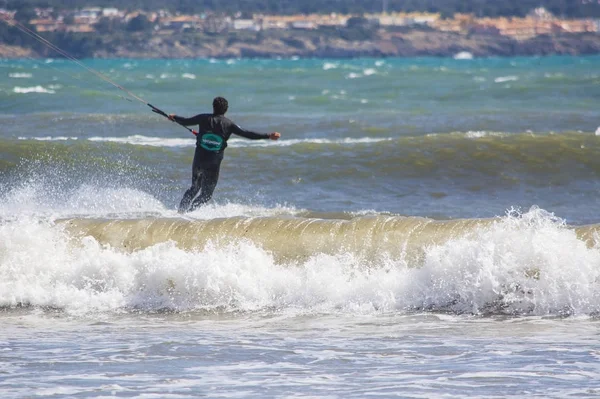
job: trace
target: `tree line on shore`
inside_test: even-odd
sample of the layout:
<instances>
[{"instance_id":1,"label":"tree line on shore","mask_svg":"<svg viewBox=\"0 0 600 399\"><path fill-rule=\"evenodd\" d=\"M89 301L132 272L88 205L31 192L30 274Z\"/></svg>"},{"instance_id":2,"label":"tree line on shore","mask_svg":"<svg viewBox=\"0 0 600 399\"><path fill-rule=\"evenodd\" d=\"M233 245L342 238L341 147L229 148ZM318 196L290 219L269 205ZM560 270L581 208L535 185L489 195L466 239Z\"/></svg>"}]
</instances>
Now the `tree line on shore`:
<instances>
[{"instance_id":1,"label":"tree line on shore","mask_svg":"<svg viewBox=\"0 0 600 399\"><path fill-rule=\"evenodd\" d=\"M229 0L225 1L211 0L43 0L0 0L0 8L15 10L36 7L52 7L56 9L73 9L93 6L104 7L114 7L122 9L136 9L151 10L166 9L183 13L197 14L208 11L232 14L236 13L295 14L328 13L359 14L379 12L383 10L390 12L427 12L440 13L444 16L450 16L456 13L470 13L479 17L524 16L536 7L544 7L555 15L565 18L600 18L600 2L589 0L421 0L252 0Z\"/></svg>"}]
</instances>

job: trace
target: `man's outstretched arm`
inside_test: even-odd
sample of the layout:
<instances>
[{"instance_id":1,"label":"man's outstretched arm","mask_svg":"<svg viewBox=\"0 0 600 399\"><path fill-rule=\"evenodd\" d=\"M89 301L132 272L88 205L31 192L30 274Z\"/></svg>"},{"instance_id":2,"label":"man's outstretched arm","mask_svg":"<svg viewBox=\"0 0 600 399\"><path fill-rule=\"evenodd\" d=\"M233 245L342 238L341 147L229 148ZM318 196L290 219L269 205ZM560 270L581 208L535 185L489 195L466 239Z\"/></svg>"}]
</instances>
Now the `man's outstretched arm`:
<instances>
[{"instance_id":1,"label":"man's outstretched arm","mask_svg":"<svg viewBox=\"0 0 600 399\"><path fill-rule=\"evenodd\" d=\"M261 133L252 132L241 128L237 125L233 124L233 128L232 132L237 135L250 139L256 140L259 139L265 139L278 140L282 135L278 132L274 132L265 134Z\"/></svg>"}]
</instances>

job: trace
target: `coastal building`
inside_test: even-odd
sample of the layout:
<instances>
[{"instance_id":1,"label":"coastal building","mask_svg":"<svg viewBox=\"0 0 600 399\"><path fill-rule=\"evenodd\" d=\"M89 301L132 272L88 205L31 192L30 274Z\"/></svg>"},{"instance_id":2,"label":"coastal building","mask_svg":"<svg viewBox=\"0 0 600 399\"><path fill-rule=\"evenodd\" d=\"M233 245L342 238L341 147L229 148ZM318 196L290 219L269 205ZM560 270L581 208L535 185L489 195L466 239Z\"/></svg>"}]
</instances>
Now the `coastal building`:
<instances>
[{"instance_id":1,"label":"coastal building","mask_svg":"<svg viewBox=\"0 0 600 399\"><path fill-rule=\"evenodd\" d=\"M105 17L110 18L114 18L123 17L125 14L125 12L118 10L120 9L114 8L103 8L102 11L102 16Z\"/></svg>"},{"instance_id":2,"label":"coastal building","mask_svg":"<svg viewBox=\"0 0 600 399\"><path fill-rule=\"evenodd\" d=\"M37 17L41 19L48 19L52 18L54 13L54 9L50 7L48 8L38 8L34 8Z\"/></svg>"},{"instance_id":3,"label":"coastal building","mask_svg":"<svg viewBox=\"0 0 600 399\"><path fill-rule=\"evenodd\" d=\"M125 24L142 13L154 24L158 34L170 34L177 31L193 30L217 33L232 29L254 31L277 29L313 30L322 27L345 27L349 19L356 16L333 13L329 14L290 15L269 15L257 14L249 18L243 18L239 12L236 18L207 12L200 15L172 15L168 10L160 10L153 12L138 11L126 12L114 7L88 7L72 12L58 12L52 8L36 8L37 17L30 22L38 32L94 32L94 26L101 18L118 19ZM437 30L464 34L473 33L509 37L519 40L525 40L541 35L553 35L563 33L573 33L600 32L600 20L589 19L565 20L557 18L544 8L534 8L525 18L477 18L471 14L457 14L451 19L442 19L439 13L384 13L363 15L366 19L373 22L375 26L387 27L427 25ZM12 17L16 12L0 9L0 15Z\"/></svg>"},{"instance_id":4,"label":"coastal building","mask_svg":"<svg viewBox=\"0 0 600 399\"><path fill-rule=\"evenodd\" d=\"M233 20L233 29L238 30L242 30L259 31L261 30L261 26L259 22L252 19L237 19Z\"/></svg>"},{"instance_id":5,"label":"coastal building","mask_svg":"<svg viewBox=\"0 0 600 399\"><path fill-rule=\"evenodd\" d=\"M69 25L65 26L64 30L67 32L78 33L90 33L95 32L93 25L89 24L77 24L73 25Z\"/></svg>"},{"instance_id":6,"label":"coastal building","mask_svg":"<svg viewBox=\"0 0 600 399\"><path fill-rule=\"evenodd\" d=\"M64 23L60 20L47 18L43 19L39 18L30 21L30 24L34 27L37 32L46 32L65 31L65 27Z\"/></svg>"},{"instance_id":7,"label":"coastal building","mask_svg":"<svg viewBox=\"0 0 600 399\"><path fill-rule=\"evenodd\" d=\"M374 19L378 20L380 26L402 26L425 25L430 25L440 19L440 14L434 13L385 13L383 14L373 14L366 16L370 19Z\"/></svg>"},{"instance_id":8,"label":"coastal building","mask_svg":"<svg viewBox=\"0 0 600 399\"><path fill-rule=\"evenodd\" d=\"M302 15L289 15L285 16L269 15L255 15L253 19L258 22L263 29L316 29L321 26L332 27L344 27L350 16L333 13L321 15L320 14Z\"/></svg>"},{"instance_id":9,"label":"coastal building","mask_svg":"<svg viewBox=\"0 0 600 399\"><path fill-rule=\"evenodd\" d=\"M295 21L291 23L291 28L295 29L308 30L316 29L318 27L316 22L315 21L307 20L298 20L300 21Z\"/></svg>"},{"instance_id":10,"label":"coastal building","mask_svg":"<svg viewBox=\"0 0 600 399\"><path fill-rule=\"evenodd\" d=\"M507 36L519 40L526 40L541 35L550 35L562 33L577 33L598 32L598 24L592 19L566 20L557 19L541 9L536 9L536 12L524 18L476 18L472 15L466 14L458 14L452 19L434 21L431 26L438 30L459 33L481 33L495 35Z\"/></svg>"},{"instance_id":11,"label":"coastal building","mask_svg":"<svg viewBox=\"0 0 600 399\"><path fill-rule=\"evenodd\" d=\"M73 17L81 23L93 23L97 21L102 14L103 10L99 7L87 7L73 13Z\"/></svg>"},{"instance_id":12,"label":"coastal building","mask_svg":"<svg viewBox=\"0 0 600 399\"><path fill-rule=\"evenodd\" d=\"M279 20L276 20L268 18L261 18L257 21L260 25L262 30L275 29L287 29L287 23L284 22Z\"/></svg>"},{"instance_id":13,"label":"coastal building","mask_svg":"<svg viewBox=\"0 0 600 399\"><path fill-rule=\"evenodd\" d=\"M159 18L160 24L160 29L165 30L180 31L188 29L199 30L203 28L203 22L200 16L188 15L181 15L169 17Z\"/></svg>"}]
</instances>

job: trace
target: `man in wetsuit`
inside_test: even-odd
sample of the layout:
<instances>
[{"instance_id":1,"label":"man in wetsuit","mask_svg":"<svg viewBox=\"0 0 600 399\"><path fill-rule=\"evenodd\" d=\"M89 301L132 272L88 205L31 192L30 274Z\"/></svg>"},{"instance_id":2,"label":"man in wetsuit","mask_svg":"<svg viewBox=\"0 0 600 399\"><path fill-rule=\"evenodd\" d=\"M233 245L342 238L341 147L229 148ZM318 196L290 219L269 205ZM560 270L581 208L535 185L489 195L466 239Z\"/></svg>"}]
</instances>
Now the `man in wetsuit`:
<instances>
[{"instance_id":1,"label":"man in wetsuit","mask_svg":"<svg viewBox=\"0 0 600 399\"><path fill-rule=\"evenodd\" d=\"M185 193L177 210L181 213L192 211L210 200L218 181L220 166L228 140L232 133L250 139L267 139L276 140L280 138L280 133L276 132L265 134L244 130L224 116L228 109L228 101L222 97L216 97L213 101L213 114L200 114L190 118L181 117L174 114L168 115L171 120L185 126L197 125L199 126L192 170L192 185ZM194 200L200 190L200 195Z\"/></svg>"}]
</instances>

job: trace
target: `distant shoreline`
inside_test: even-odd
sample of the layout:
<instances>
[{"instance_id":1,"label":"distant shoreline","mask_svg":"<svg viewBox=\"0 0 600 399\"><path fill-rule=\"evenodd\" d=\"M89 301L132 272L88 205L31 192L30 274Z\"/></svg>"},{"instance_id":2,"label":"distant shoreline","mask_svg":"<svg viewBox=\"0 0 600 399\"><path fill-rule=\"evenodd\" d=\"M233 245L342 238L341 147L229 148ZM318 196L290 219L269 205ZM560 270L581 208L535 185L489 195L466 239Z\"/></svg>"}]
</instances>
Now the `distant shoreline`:
<instances>
[{"instance_id":1,"label":"distant shoreline","mask_svg":"<svg viewBox=\"0 0 600 399\"><path fill-rule=\"evenodd\" d=\"M320 36L297 32L283 36L267 35L256 33L244 36L192 37L184 35L164 37L133 34L126 38L119 38L118 42L109 37L100 39L90 54L78 54L67 48L62 49L79 58L181 59L204 58L226 59L231 58L330 58L335 59L362 58L415 57L423 56L442 57L453 57L460 53L480 57L544 56L551 55L591 55L600 54L600 33L561 34L537 36L527 40L520 41L503 36L483 34L463 34L430 30L408 30L400 32L381 31L375 36L366 40L349 40L334 36ZM21 58L62 58L45 47L39 52L23 47L5 45L0 43L0 58L8 59Z\"/></svg>"}]
</instances>

